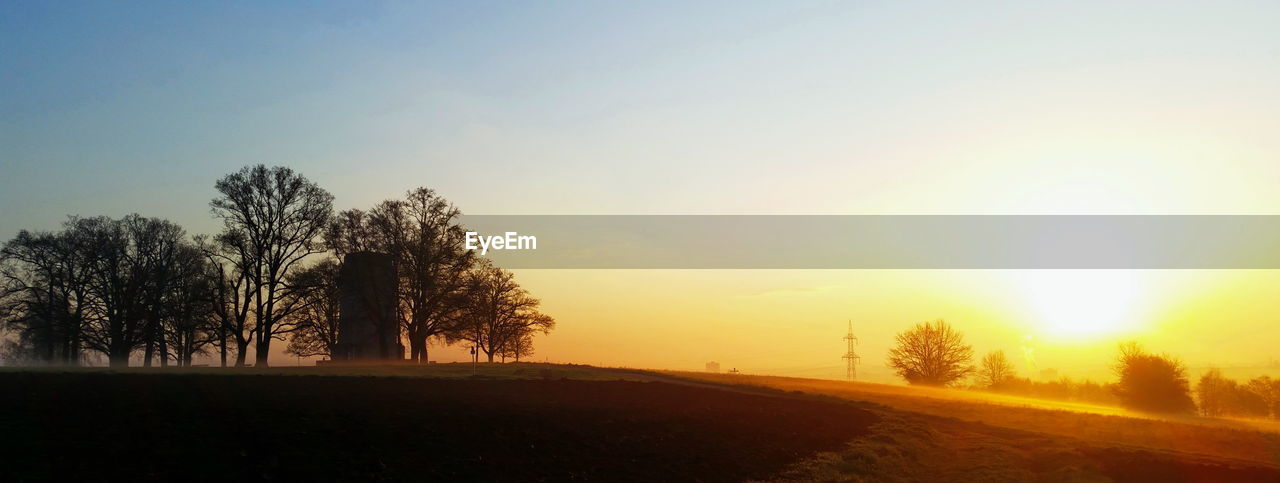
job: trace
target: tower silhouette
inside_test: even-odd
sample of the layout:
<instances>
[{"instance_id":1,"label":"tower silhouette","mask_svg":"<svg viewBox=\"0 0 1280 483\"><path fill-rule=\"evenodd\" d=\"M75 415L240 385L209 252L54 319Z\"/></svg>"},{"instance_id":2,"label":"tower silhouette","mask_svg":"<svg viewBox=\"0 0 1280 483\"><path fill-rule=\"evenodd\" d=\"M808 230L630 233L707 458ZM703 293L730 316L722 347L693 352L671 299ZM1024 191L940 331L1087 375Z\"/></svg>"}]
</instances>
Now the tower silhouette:
<instances>
[{"instance_id":1,"label":"tower silhouette","mask_svg":"<svg viewBox=\"0 0 1280 483\"><path fill-rule=\"evenodd\" d=\"M857 354L855 350L858 343L858 339L854 334L852 330L852 324L850 319L848 328L848 332L844 339L847 343L847 351L843 356L846 362L847 372L846 376L848 380L852 380L856 379L857 364L860 358Z\"/></svg>"}]
</instances>

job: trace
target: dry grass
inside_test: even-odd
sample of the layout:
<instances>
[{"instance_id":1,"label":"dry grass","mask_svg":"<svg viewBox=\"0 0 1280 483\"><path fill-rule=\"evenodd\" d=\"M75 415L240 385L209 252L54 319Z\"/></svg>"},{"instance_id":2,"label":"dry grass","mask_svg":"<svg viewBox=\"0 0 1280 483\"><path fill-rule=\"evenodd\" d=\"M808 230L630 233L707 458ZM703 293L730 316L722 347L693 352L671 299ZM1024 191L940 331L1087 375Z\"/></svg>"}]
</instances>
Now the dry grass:
<instances>
[{"instance_id":1,"label":"dry grass","mask_svg":"<svg viewBox=\"0 0 1280 483\"><path fill-rule=\"evenodd\" d=\"M988 394L972 391L909 387L877 384L782 377L673 372L677 377L726 384L752 386L833 396L851 400L872 402L896 409L981 423L993 426L1069 437L1091 442L1213 456L1229 460L1253 462L1273 466L1280 465L1280 435L1255 422L1198 418L1166 418L1132 413L1116 408Z\"/></svg>"},{"instance_id":2,"label":"dry grass","mask_svg":"<svg viewBox=\"0 0 1280 483\"><path fill-rule=\"evenodd\" d=\"M777 477L777 481L851 481L855 482L962 481L1108 481L1105 468L1069 442L1058 438L1022 432L994 434L959 425L941 424L923 417L891 412L881 415L881 422L871 427L872 435L849 442L842 450L822 453L799 463Z\"/></svg>"},{"instance_id":3,"label":"dry grass","mask_svg":"<svg viewBox=\"0 0 1280 483\"><path fill-rule=\"evenodd\" d=\"M728 402L736 399L721 392L740 393L750 408L762 394L768 400L832 404L831 397L860 403L835 402L849 411L870 411L876 421L862 437L853 438L837 449L801 458L775 478L790 481L1113 481L1150 480L1207 481L1275 481L1280 478L1280 433L1259 430L1254 422L1194 418L1172 419L1129 413L1118 408L966 391L796 378L696 373L660 373L631 369L533 363L472 365L466 363L419 365L402 364L222 369L218 368L132 368L117 370L102 368L51 368L22 371L42 372L221 375L247 375L240 385L271 380L271 376L346 376L358 381L334 383L342 386L381 383L375 379L449 379L454 381L403 381L408 387L425 388L448 383L483 384L515 379L576 380L618 380L672 382L718 391ZM831 425L798 424L781 435L811 434ZM277 384L335 380L330 377L287 377ZM203 378L157 377L178 384L194 384ZM747 421L780 423L773 415ZM743 429L745 437L759 439L754 430ZM810 409L805 414L816 417L827 411ZM638 386L658 390L668 385Z\"/></svg>"}]
</instances>

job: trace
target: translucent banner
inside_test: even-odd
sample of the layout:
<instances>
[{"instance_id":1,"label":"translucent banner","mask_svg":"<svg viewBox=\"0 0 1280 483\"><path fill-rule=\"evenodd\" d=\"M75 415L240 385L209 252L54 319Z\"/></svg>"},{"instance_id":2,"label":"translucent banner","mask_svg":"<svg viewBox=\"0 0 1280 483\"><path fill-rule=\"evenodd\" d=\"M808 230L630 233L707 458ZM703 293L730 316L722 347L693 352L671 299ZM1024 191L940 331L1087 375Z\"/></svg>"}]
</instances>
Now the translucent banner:
<instances>
[{"instance_id":1,"label":"translucent banner","mask_svg":"<svg viewBox=\"0 0 1280 483\"><path fill-rule=\"evenodd\" d=\"M462 218L470 247L505 268L623 269L1229 269L1280 269L1280 216L934 216L650 215L551 215L547 216L469 215Z\"/></svg>"}]
</instances>

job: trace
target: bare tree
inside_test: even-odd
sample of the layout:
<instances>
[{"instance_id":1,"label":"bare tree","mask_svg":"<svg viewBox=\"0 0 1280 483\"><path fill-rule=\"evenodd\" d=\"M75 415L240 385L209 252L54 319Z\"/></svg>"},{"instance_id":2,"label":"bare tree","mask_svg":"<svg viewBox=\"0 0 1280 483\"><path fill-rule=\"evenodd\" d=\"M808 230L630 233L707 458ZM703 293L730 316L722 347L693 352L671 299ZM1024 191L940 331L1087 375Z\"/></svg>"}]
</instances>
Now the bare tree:
<instances>
[{"instance_id":1,"label":"bare tree","mask_svg":"<svg viewBox=\"0 0 1280 483\"><path fill-rule=\"evenodd\" d=\"M298 271L290 275L290 283L295 289L291 296L299 300L294 301L298 308L291 317L297 328L290 336L287 352L301 357L320 356L333 356L339 340L339 321L340 299L337 283L340 266L336 260L326 259L316 264Z\"/></svg>"},{"instance_id":2,"label":"bare tree","mask_svg":"<svg viewBox=\"0 0 1280 483\"><path fill-rule=\"evenodd\" d=\"M131 354L139 347L144 348L144 364L148 364L158 354L163 364L168 360L168 323L174 316L177 292L189 275L184 267L199 260L181 227L168 221L134 214L118 219L105 217L71 218L58 233L33 234L24 232L5 246L3 253L4 309L10 327L19 327L19 343L30 344L34 358L48 362L77 363L86 349L100 352L107 356L112 366L128 365Z\"/></svg>"},{"instance_id":3,"label":"bare tree","mask_svg":"<svg viewBox=\"0 0 1280 483\"><path fill-rule=\"evenodd\" d=\"M509 339L503 346L499 348L499 353L505 363L507 358L512 358L516 362L520 362L520 357L528 357L534 355L534 344L533 340L534 330L528 329L523 331L515 337Z\"/></svg>"},{"instance_id":4,"label":"bare tree","mask_svg":"<svg viewBox=\"0 0 1280 483\"><path fill-rule=\"evenodd\" d=\"M185 239L185 231L179 226L165 220L151 219L133 215L121 220L129 232L142 268L143 286L142 304L143 318L143 367L149 367L157 356L162 366L167 365L170 358L169 338L166 329L166 319L170 318L175 291L182 290L182 285L188 282L184 277L189 276L187 264L192 263L187 257L191 248Z\"/></svg>"},{"instance_id":5,"label":"bare tree","mask_svg":"<svg viewBox=\"0 0 1280 483\"><path fill-rule=\"evenodd\" d=\"M1223 377L1220 370L1213 368L1202 375L1196 386L1196 394L1199 400L1199 408L1202 415L1212 417L1220 416L1228 412L1231 404L1230 399L1235 388L1235 381L1230 380Z\"/></svg>"},{"instance_id":6,"label":"bare tree","mask_svg":"<svg viewBox=\"0 0 1280 483\"><path fill-rule=\"evenodd\" d=\"M932 322L922 322L896 336L897 345L890 350L888 364L892 368L911 385L947 386L973 373L971 363L973 351L971 347L963 342L963 336L944 321L940 319Z\"/></svg>"},{"instance_id":7,"label":"bare tree","mask_svg":"<svg viewBox=\"0 0 1280 483\"><path fill-rule=\"evenodd\" d=\"M1248 389L1252 392L1258 395L1266 406L1268 417L1275 419L1278 416L1277 411L1280 400L1280 380L1276 380L1264 375L1250 380L1247 384Z\"/></svg>"},{"instance_id":8,"label":"bare tree","mask_svg":"<svg viewBox=\"0 0 1280 483\"><path fill-rule=\"evenodd\" d=\"M336 213L325 230L324 238L328 246L340 261L346 254L364 251L386 251L392 248L391 240L386 239L392 234L386 233L390 227L383 222L377 228L367 212L357 209L351 209Z\"/></svg>"},{"instance_id":9,"label":"bare tree","mask_svg":"<svg viewBox=\"0 0 1280 483\"><path fill-rule=\"evenodd\" d=\"M323 246L318 239L328 225L332 210L332 195L289 168L255 165L226 176L214 185L221 195L211 202L214 214L224 221L224 231L218 236L222 241L236 246L234 264L247 275L246 281L252 289L254 322L253 330L256 354L255 365L269 366L270 342L293 329L286 322L290 311L282 302L288 295L287 275L305 258L322 251Z\"/></svg>"},{"instance_id":10,"label":"bare tree","mask_svg":"<svg viewBox=\"0 0 1280 483\"><path fill-rule=\"evenodd\" d=\"M465 249L465 231L458 222L461 211L430 189L418 188L407 193L404 199L383 201L369 211L349 210L338 214L326 233L326 239L338 257L360 251L372 251L390 254L393 258L398 277L399 321L409 342L410 359L422 363L428 360L428 342L431 338L444 336L451 331L459 310L458 301L465 287L466 273L475 262L475 254Z\"/></svg>"},{"instance_id":11,"label":"bare tree","mask_svg":"<svg viewBox=\"0 0 1280 483\"><path fill-rule=\"evenodd\" d=\"M467 341L486 355L489 362L506 350L512 350L514 355L518 355L523 339L531 336L533 332L549 332L555 325L554 319L537 311L541 301L530 296L527 291L515 282L513 273L485 263L469 272L465 303L460 314L460 323L456 331L449 334L450 338Z\"/></svg>"},{"instance_id":12,"label":"bare tree","mask_svg":"<svg viewBox=\"0 0 1280 483\"><path fill-rule=\"evenodd\" d=\"M1265 387L1258 387L1251 384L1241 384L1234 380L1224 377L1219 369L1214 368L1207 371L1202 375L1195 388L1201 414L1210 417L1226 416L1267 417L1270 413L1270 402L1262 392L1256 391L1255 387L1265 391Z\"/></svg>"},{"instance_id":13,"label":"bare tree","mask_svg":"<svg viewBox=\"0 0 1280 483\"><path fill-rule=\"evenodd\" d=\"M1016 377L1016 371L1003 352L998 350L989 353L983 357L981 364L977 371L978 382L984 387L991 389L999 389Z\"/></svg>"},{"instance_id":14,"label":"bare tree","mask_svg":"<svg viewBox=\"0 0 1280 483\"><path fill-rule=\"evenodd\" d=\"M85 313L89 304L89 259L92 255L83 242L69 227L76 223L74 218L63 225L68 229L55 233L32 233L24 230L0 249L0 315L6 328L17 334L17 340L11 340L13 351L22 353L22 358L41 363L77 364L82 356Z\"/></svg>"},{"instance_id":15,"label":"bare tree","mask_svg":"<svg viewBox=\"0 0 1280 483\"><path fill-rule=\"evenodd\" d=\"M147 326L154 312L150 289L154 286L154 267L161 221L132 215L121 220L99 217L78 220L74 229L87 240L94 254L90 279L91 306L85 332L87 347L106 355L112 367L128 365L131 353L147 341Z\"/></svg>"},{"instance_id":16,"label":"bare tree","mask_svg":"<svg viewBox=\"0 0 1280 483\"><path fill-rule=\"evenodd\" d=\"M220 302L215 291L216 277L203 253L195 245L183 244L178 253L174 280L164 297L163 316L163 332L165 345L170 348L171 357L180 366L190 366L195 355L207 353L208 346L216 344L221 321L217 316L216 305Z\"/></svg>"},{"instance_id":17,"label":"bare tree","mask_svg":"<svg viewBox=\"0 0 1280 483\"><path fill-rule=\"evenodd\" d=\"M227 367L229 354L234 351L234 365L242 368L245 364L249 345L252 341L254 323L252 305L254 286L251 280L253 273L250 263L254 257L248 255L247 243L235 233L221 235L211 242L202 237L197 237L197 244L208 262L209 276L211 281L210 308L217 327L213 343L219 350L220 366Z\"/></svg>"},{"instance_id":18,"label":"bare tree","mask_svg":"<svg viewBox=\"0 0 1280 483\"><path fill-rule=\"evenodd\" d=\"M165 220L141 217L135 214L119 219L103 217L71 218L58 233L32 234L26 231L5 245L3 252L3 309L8 327L17 329L20 345L29 345L34 359L50 362L78 363L87 348L106 354L113 366L127 365L134 349L146 345L150 356L157 348L164 353L164 321L182 252L192 250L180 227Z\"/></svg>"}]
</instances>

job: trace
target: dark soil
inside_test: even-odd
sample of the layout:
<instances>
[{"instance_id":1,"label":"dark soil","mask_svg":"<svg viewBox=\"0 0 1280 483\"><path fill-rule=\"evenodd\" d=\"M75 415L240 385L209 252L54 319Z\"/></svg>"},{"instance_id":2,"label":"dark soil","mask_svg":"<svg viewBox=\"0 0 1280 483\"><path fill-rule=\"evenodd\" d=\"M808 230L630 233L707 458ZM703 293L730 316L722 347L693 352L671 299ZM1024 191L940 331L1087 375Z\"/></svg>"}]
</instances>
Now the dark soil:
<instances>
[{"instance_id":1,"label":"dark soil","mask_svg":"<svg viewBox=\"0 0 1280 483\"><path fill-rule=\"evenodd\" d=\"M7 481L178 481L367 481L622 480L645 481L735 481L773 475L789 464L820 451L833 450L865 433L878 417L852 404L808 398L748 394L657 382L549 380L464 380L358 377L64 373L0 373L0 479Z\"/></svg>"}]
</instances>

